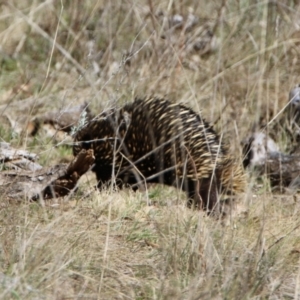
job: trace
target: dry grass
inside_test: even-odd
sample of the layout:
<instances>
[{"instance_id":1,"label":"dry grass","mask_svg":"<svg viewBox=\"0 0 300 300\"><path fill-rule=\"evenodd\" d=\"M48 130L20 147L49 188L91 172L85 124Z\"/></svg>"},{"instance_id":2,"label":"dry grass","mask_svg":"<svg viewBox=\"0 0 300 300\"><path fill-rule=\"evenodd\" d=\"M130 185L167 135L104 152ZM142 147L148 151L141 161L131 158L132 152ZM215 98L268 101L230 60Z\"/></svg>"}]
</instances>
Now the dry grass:
<instances>
[{"instance_id":1,"label":"dry grass","mask_svg":"<svg viewBox=\"0 0 300 300\"><path fill-rule=\"evenodd\" d=\"M299 81L300 61L300 7L297 1L188 0L176 1L53 1L0 1L0 105L7 105L5 112L14 115L13 105L28 97L45 98L45 105L40 110L77 104L87 100L94 112L100 112L107 107L132 101L133 97L152 93L164 95L174 101L183 102L201 112L231 142L232 150L240 156L240 141L247 136L255 122L262 118L268 122L286 104L288 92ZM173 189L156 186L136 193L126 190L117 193L109 191L85 193L92 190L92 181L88 178L83 179L80 193L68 201L52 202L43 207L25 201L18 205L8 204L3 200L0 204L0 298L5 299L300 299L299 276L300 243L299 196L272 193L266 182L259 184L249 176L249 188L241 203L245 212L233 218L227 225L185 207L185 196ZM57 148L41 134L33 139L2 128L1 110L0 138L39 153L43 164L53 164L71 153L67 147ZM195 26L185 30L184 25L175 30L169 30L169 22L177 13L186 19L189 13L199 18ZM199 38L208 42L203 49L197 43ZM284 139L279 139L282 150L286 147ZM153 205L147 206L149 199Z\"/></svg>"}]
</instances>

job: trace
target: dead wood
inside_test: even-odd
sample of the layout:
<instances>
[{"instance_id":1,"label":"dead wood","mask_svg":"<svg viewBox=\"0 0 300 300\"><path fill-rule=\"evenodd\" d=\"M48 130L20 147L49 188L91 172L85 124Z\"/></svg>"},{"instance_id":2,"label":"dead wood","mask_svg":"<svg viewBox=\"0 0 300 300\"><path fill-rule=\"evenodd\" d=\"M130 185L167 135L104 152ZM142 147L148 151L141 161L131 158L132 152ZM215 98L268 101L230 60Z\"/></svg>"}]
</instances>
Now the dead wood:
<instances>
[{"instance_id":1,"label":"dead wood","mask_svg":"<svg viewBox=\"0 0 300 300\"><path fill-rule=\"evenodd\" d=\"M51 124L56 130L60 130L69 133L72 129L79 122L80 118L84 118L83 122L88 122L93 118L92 114L88 106L85 102L84 104L77 106L67 107L62 110L58 111L53 111L47 112L39 116L35 119L40 123L45 124Z\"/></svg>"},{"instance_id":2,"label":"dead wood","mask_svg":"<svg viewBox=\"0 0 300 300\"><path fill-rule=\"evenodd\" d=\"M66 171L60 176L56 179L52 181L44 188L39 196L32 197L34 201L35 200L41 196L45 199L48 199L56 197L61 197L67 195L71 190L75 189L79 178L89 170L93 164L95 159L92 149L87 150L83 149L73 160L67 167Z\"/></svg>"},{"instance_id":3,"label":"dead wood","mask_svg":"<svg viewBox=\"0 0 300 300\"><path fill-rule=\"evenodd\" d=\"M9 143L4 142L0 142L0 165L2 165L2 169L26 170L33 171L34 171L42 169L42 166L37 163L36 161L39 157L34 153L32 153L26 150L12 148Z\"/></svg>"},{"instance_id":4,"label":"dead wood","mask_svg":"<svg viewBox=\"0 0 300 300\"><path fill-rule=\"evenodd\" d=\"M19 101L15 101L0 105L0 116L1 124L8 130L12 130L20 135L25 133L32 136L39 132L42 128L48 137L57 136L57 132L70 133L72 128L76 126L78 122L86 122L94 118L87 103L83 103L80 105L66 104L61 107L53 107L53 109L49 111L45 111L45 107L49 108L49 103L56 103L55 98L49 96L40 98L32 97ZM63 134L58 134L63 136Z\"/></svg>"},{"instance_id":5,"label":"dead wood","mask_svg":"<svg viewBox=\"0 0 300 300\"><path fill-rule=\"evenodd\" d=\"M272 187L279 187L280 189L286 187L293 190L300 188L300 155L291 155L280 153L268 153L264 163L258 166L255 166L255 170L259 172L259 174L266 174L270 181Z\"/></svg>"},{"instance_id":6,"label":"dead wood","mask_svg":"<svg viewBox=\"0 0 300 300\"><path fill-rule=\"evenodd\" d=\"M244 166L249 168L250 170L254 170L257 176L266 175L270 180L271 187L279 187L282 191L282 188L290 188L293 190L300 188L300 153L296 151L291 154L282 153L274 140L262 132L256 132L244 142L243 148L244 156Z\"/></svg>"},{"instance_id":7,"label":"dead wood","mask_svg":"<svg viewBox=\"0 0 300 300\"><path fill-rule=\"evenodd\" d=\"M39 199L50 199L56 197L61 197L69 194L71 190L74 190L80 177L89 170L94 162L93 150L82 150L71 162L69 165L64 164L56 165L52 167L43 168L36 170L24 170L19 168L17 169L0 172L0 193L8 199L20 201L27 199L35 201Z\"/></svg>"}]
</instances>

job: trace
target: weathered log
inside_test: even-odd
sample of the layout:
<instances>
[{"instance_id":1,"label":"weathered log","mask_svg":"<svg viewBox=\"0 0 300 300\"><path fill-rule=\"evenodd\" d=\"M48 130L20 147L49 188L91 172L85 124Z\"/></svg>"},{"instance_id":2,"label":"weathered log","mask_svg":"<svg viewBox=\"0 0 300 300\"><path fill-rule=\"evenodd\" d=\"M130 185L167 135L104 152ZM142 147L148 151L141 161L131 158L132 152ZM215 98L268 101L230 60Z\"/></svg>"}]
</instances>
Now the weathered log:
<instances>
[{"instance_id":1,"label":"weathered log","mask_svg":"<svg viewBox=\"0 0 300 300\"><path fill-rule=\"evenodd\" d=\"M4 171L0 172L0 194L7 199L21 201L26 199L35 201L39 199L50 199L56 197L61 197L67 195L72 190L76 189L77 183L80 177L90 169L94 162L93 150L82 150L71 162L69 165L63 164L57 165L52 167L42 168L38 170L25 170L19 169Z\"/></svg>"},{"instance_id":2,"label":"weathered log","mask_svg":"<svg viewBox=\"0 0 300 300\"><path fill-rule=\"evenodd\" d=\"M40 98L32 97L23 100L13 101L6 104L0 105L0 116L1 124L8 130L12 130L19 134L34 135L42 129L47 136L52 137L59 141L63 140L65 137L65 133L70 133L73 127L77 125L78 122L83 121L87 122L93 118L92 114L87 103L84 103L76 105L72 104L64 105L58 108L57 105L52 104L49 112L49 103L58 103L50 96ZM45 106L47 109L45 112Z\"/></svg>"},{"instance_id":3,"label":"weathered log","mask_svg":"<svg viewBox=\"0 0 300 300\"><path fill-rule=\"evenodd\" d=\"M87 103L71 107L67 107L59 111L59 110L47 112L39 116L37 116L35 120L42 124L48 124L52 125L54 129L63 131L68 133L71 132L72 128L76 126L80 118L85 118L84 122L90 121L93 117Z\"/></svg>"},{"instance_id":4,"label":"weathered log","mask_svg":"<svg viewBox=\"0 0 300 300\"><path fill-rule=\"evenodd\" d=\"M297 189L300 187L300 154L296 152L293 154L287 154L280 152L279 148L276 144L275 141L262 132L254 133L244 144L244 166L256 172L256 175L260 176L265 174L270 180L271 187L275 187Z\"/></svg>"},{"instance_id":5,"label":"weathered log","mask_svg":"<svg viewBox=\"0 0 300 300\"><path fill-rule=\"evenodd\" d=\"M71 190L75 189L79 178L89 170L93 164L95 160L94 154L92 149L87 150L83 149L71 162L67 167L63 174L56 179L51 181L42 191L41 193L34 196L31 200L36 200L42 196L44 199L48 199L56 197L61 197L67 195Z\"/></svg>"},{"instance_id":6,"label":"weathered log","mask_svg":"<svg viewBox=\"0 0 300 300\"><path fill-rule=\"evenodd\" d=\"M257 166L254 168L261 174L266 174L270 181L272 187L277 187L282 188L286 187L290 189L296 189L300 188L300 155L291 155L280 153L268 153L263 165Z\"/></svg>"},{"instance_id":7,"label":"weathered log","mask_svg":"<svg viewBox=\"0 0 300 300\"><path fill-rule=\"evenodd\" d=\"M34 171L42 169L42 166L35 162L38 158L39 157L35 154L21 149L15 149L11 147L9 143L4 142L0 142L0 165L2 165L2 168L6 169L25 170Z\"/></svg>"}]
</instances>

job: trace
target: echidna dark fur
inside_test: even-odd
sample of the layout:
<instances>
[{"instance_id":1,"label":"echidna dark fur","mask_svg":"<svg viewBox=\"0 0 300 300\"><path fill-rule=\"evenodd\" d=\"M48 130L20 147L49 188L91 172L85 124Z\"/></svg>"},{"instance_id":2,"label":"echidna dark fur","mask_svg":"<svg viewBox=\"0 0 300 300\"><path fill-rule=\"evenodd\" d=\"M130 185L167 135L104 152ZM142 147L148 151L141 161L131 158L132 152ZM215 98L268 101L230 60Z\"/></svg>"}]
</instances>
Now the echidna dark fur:
<instances>
[{"instance_id":1,"label":"echidna dark fur","mask_svg":"<svg viewBox=\"0 0 300 300\"><path fill-rule=\"evenodd\" d=\"M120 109L113 110L101 114L90 122L75 135L75 144L73 149L74 156L78 154L81 149L94 149L95 163L93 170L96 174L99 183L99 187L111 181L113 174L119 188L125 185L130 185L135 188L145 182L160 183L181 188L187 192L189 206L193 204L206 210L210 211L219 206L219 195L232 196L244 191L245 184L242 167L234 161L229 154L226 146L219 138L215 131L202 117L186 106L172 103L164 99L151 97L143 100L138 99Z\"/></svg>"}]
</instances>

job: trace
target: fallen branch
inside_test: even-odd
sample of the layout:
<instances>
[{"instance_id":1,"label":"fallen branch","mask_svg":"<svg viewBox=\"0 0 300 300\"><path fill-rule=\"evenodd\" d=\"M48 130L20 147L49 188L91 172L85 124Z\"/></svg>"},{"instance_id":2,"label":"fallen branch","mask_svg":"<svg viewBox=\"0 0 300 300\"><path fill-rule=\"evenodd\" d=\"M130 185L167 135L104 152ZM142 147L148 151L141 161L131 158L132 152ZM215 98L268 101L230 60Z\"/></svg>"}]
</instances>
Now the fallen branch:
<instances>
[{"instance_id":1,"label":"fallen branch","mask_svg":"<svg viewBox=\"0 0 300 300\"><path fill-rule=\"evenodd\" d=\"M71 190L75 189L79 178L89 170L93 164L95 159L92 149L87 150L83 149L74 159L68 166L64 174L51 182L44 188L41 194L44 199L48 199L57 197L61 197L67 195ZM37 197L33 197L33 201L40 197L35 196Z\"/></svg>"},{"instance_id":2,"label":"fallen branch","mask_svg":"<svg viewBox=\"0 0 300 300\"><path fill-rule=\"evenodd\" d=\"M65 196L77 187L77 183L80 177L90 169L95 160L92 149L88 150L83 150L71 161L69 165L64 164L56 165L52 167L37 169L39 170L22 169L18 168L13 170L9 170L0 172L0 194L5 196L7 199L21 201L27 199L35 201L39 199L48 199Z\"/></svg>"}]
</instances>

